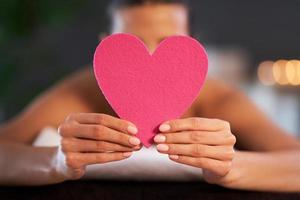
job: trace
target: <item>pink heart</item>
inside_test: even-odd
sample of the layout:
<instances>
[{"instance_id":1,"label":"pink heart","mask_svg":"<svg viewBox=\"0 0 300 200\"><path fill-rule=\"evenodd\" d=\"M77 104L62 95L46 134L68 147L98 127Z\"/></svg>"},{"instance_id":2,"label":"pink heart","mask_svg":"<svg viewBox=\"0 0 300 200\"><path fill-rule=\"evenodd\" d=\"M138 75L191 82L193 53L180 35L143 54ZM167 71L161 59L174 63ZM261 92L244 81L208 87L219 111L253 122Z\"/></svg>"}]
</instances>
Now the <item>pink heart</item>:
<instances>
[{"instance_id":1,"label":"pink heart","mask_svg":"<svg viewBox=\"0 0 300 200\"><path fill-rule=\"evenodd\" d=\"M135 36L127 34L115 34L103 39L95 51L94 60L94 72L99 86L107 100L120 118L128 120L132 122L137 126L139 131L137 136L146 147L152 146L154 136L158 131L158 126L164 121L180 117L183 113L192 103L198 95L203 84L207 73L208 63L207 54L201 44L193 38L185 36L172 36L162 41L153 54L151 55L142 41Z\"/></svg>"}]
</instances>

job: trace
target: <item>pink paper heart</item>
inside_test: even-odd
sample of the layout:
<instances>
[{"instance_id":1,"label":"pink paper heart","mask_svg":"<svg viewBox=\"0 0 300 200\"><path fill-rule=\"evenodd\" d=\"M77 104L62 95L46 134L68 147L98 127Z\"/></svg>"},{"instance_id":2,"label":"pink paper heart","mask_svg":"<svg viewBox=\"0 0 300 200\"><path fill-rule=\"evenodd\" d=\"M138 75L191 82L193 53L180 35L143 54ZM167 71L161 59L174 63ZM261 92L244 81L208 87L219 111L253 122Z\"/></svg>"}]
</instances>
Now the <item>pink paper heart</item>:
<instances>
[{"instance_id":1,"label":"pink paper heart","mask_svg":"<svg viewBox=\"0 0 300 200\"><path fill-rule=\"evenodd\" d=\"M172 36L162 41L153 54L150 54L143 42L135 36L127 34L115 34L103 39L95 51L94 60L94 72L99 86L107 100L120 118L128 120L132 122L137 126L139 131L137 136L146 147L152 146L154 136L158 131L158 126L164 121L180 117L183 113L192 103L198 95L207 75L208 61L206 51L199 42L191 37L183 36Z\"/></svg>"}]
</instances>

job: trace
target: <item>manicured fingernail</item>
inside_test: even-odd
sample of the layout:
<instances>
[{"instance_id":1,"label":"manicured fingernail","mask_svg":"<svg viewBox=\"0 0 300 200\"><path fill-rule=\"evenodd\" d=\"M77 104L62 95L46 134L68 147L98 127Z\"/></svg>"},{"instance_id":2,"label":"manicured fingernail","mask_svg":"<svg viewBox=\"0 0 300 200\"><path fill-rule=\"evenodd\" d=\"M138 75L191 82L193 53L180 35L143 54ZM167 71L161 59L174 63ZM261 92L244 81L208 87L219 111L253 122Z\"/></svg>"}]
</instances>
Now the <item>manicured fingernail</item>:
<instances>
[{"instance_id":1,"label":"manicured fingernail","mask_svg":"<svg viewBox=\"0 0 300 200\"><path fill-rule=\"evenodd\" d=\"M123 155L125 157L130 157L132 154L132 152L124 152Z\"/></svg>"},{"instance_id":2,"label":"manicured fingernail","mask_svg":"<svg viewBox=\"0 0 300 200\"><path fill-rule=\"evenodd\" d=\"M160 151L165 151L169 150L169 146L165 144L159 144L158 146L157 144L157 149Z\"/></svg>"},{"instance_id":3,"label":"manicured fingernail","mask_svg":"<svg viewBox=\"0 0 300 200\"><path fill-rule=\"evenodd\" d=\"M154 139L155 142L165 142L166 140L166 136L159 134L155 136Z\"/></svg>"},{"instance_id":4,"label":"manicured fingernail","mask_svg":"<svg viewBox=\"0 0 300 200\"><path fill-rule=\"evenodd\" d=\"M140 140L139 139L135 137L131 137L129 140L129 144L130 143L133 145L139 145L140 144Z\"/></svg>"},{"instance_id":5,"label":"manicured fingernail","mask_svg":"<svg viewBox=\"0 0 300 200\"><path fill-rule=\"evenodd\" d=\"M133 134L137 134L138 131L136 127L131 125L129 125L127 129L129 133Z\"/></svg>"},{"instance_id":6,"label":"manicured fingernail","mask_svg":"<svg viewBox=\"0 0 300 200\"><path fill-rule=\"evenodd\" d=\"M133 148L134 150L138 150L142 147L138 145L139 146L134 146Z\"/></svg>"},{"instance_id":7,"label":"manicured fingernail","mask_svg":"<svg viewBox=\"0 0 300 200\"><path fill-rule=\"evenodd\" d=\"M172 159L178 159L180 157L177 155L170 155L168 156Z\"/></svg>"},{"instance_id":8,"label":"manicured fingernail","mask_svg":"<svg viewBox=\"0 0 300 200\"><path fill-rule=\"evenodd\" d=\"M160 125L159 129L161 132L165 132L170 130L170 128L171 128L169 124L163 124L161 125Z\"/></svg>"}]
</instances>

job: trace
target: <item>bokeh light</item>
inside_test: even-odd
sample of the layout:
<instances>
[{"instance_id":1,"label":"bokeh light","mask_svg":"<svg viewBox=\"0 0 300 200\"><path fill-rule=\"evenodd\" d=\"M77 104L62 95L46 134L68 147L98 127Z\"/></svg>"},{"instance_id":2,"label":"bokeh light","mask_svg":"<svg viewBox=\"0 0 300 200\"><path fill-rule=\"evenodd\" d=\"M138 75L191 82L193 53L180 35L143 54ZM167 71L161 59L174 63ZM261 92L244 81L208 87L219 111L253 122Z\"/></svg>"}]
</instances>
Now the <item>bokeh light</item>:
<instances>
[{"instance_id":1,"label":"bokeh light","mask_svg":"<svg viewBox=\"0 0 300 200\"><path fill-rule=\"evenodd\" d=\"M300 85L300 60L298 60L297 65L297 77L299 85Z\"/></svg>"},{"instance_id":2,"label":"bokeh light","mask_svg":"<svg viewBox=\"0 0 300 200\"><path fill-rule=\"evenodd\" d=\"M257 72L258 78L259 80L262 84L270 86L275 84L284 85L295 86L299 86L300 84L300 60L289 60L279 59L281 60L273 61L264 61L259 64Z\"/></svg>"},{"instance_id":3,"label":"bokeh light","mask_svg":"<svg viewBox=\"0 0 300 200\"><path fill-rule=\"evenodd\" d=\"M288 80L286 74L286 70L285 70L287 62L289 61L286 60L279 60L275 62L273 66L273 75L276 82L281 85L286 85L288 84Z\"/></svg>"},{"instance_id":4,"label":"bokeh light","mask_svg":"<svg viewBox=\"0 0 300 200\"><path fill-rule=\"evenodd\" d=\"M272 73L272 69L274 62L272 61L265 61L261 63L258 68L258 77L261 82L265 85L274 85L275 83L275 81Z\"/></svg>"},{"instance_id":5,"label":"bokeh light","mask_svg":"<svg viewBox=\"0 0 300 200\"><path fill-rule=\"evenodd\" d=\"M300 83L300 82L297 71L297 65L299 61L297 60L290 60L292 61L288 61L286 65L286 73L287 79L289 83L289 84L294 85L299 85Z\"/></svg>"}]
</instances>

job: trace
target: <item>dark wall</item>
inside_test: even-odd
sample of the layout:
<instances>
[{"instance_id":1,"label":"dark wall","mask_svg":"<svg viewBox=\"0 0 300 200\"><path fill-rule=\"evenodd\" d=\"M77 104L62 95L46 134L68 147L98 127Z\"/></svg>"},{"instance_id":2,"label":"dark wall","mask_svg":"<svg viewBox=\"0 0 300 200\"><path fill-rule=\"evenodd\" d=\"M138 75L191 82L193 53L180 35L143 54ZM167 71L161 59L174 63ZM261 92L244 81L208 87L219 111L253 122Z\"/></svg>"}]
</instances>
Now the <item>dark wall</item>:
<instances>
[{"instance_id":1,"label":"dark wall","mask_svg":"<svg viewBox=\"0 0 300 200\"><path fill-rule=\"evenodd\" d=\"M98 34L107 30L108 22L106 14L106 6L109 1L99 0L67 0L63 1L43 0L38 1L26 0L1 0L0 6L0 113L4 113L4 118L8 118L18 112L39 93L71 72L87 64L91 63L94 50L98 42ZM299 58L300 46L300 28L299 24L300 16L300 1L296 0L255 0L250 1L232 0L221 1L217 0L191 0L194 16L193 21L195 35L205 43L220 46L239 46L249 51L253 60L253 70L259 61L267 59L290 58Z\"/></svg>"},{"instance_id":2,"label":"dark wall","mask_svg":"<svg viewBox=\"0 0 300 200\"><path fill-rule=\"evenodd\" d=\"M300 18L300 1L294 0L288 0L284 1L280 0L254 0L250 1L230 0L223 1L217 0L202 0L198 1L191 1L199 4L195 6L196 20L196 29L201 32L202 29L205 41L218 45L238 45L250 51L255 63L265 59L292 58L299 58L300 46L300 28L299 24Z\"/></svg>"}]
</instances>

